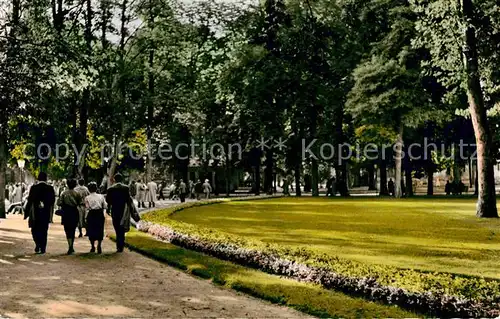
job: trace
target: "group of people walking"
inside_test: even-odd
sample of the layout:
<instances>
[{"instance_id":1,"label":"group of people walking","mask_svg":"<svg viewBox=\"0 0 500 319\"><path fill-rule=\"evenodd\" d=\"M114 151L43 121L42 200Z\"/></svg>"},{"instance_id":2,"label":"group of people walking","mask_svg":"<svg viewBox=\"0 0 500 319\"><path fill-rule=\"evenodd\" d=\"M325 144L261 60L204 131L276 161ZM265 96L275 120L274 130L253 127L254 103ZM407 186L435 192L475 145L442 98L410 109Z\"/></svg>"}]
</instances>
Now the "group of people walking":
<instances>
[{"instance_id":1,"label":"group of people walking","mask_svg":"<svg viewBox=\"0 0 500 319\"><path fill-rule=\"evenodd\" d=\"M153 180L148 183L144 183L140 180L136 181L138 182L132 181L129 187L130 195L136 199L138 203L139 208L146 208L145 203L147 202L150 208L156 206L158 186Z\"/></svg>"},{"instance_id":2,"label":"group of people walking","mask_svg":"<svg viewBox=\"0 0 500 319\"><path fill-rule=\"evenodd\" d=\"M14 184L11 184L7 185L6 193L6 197L9 201L11 203L15 203L22 202L22 201L27 190L28 189L26 184L22 183L18 183Z\"/></svg>"},{"instance_id":3,"label":"group of people walking","mask_svg":"<svg viewBox=\"0 0 500 319\"><path fill-rule=\"evenodd\" d=\"M102 243L104 236L105 214L111 215L116 235L116 244L117 252L123 252L125 241L125 234L130 228L130 217L139 221L139 216L129 192L129 187L123 183L123 177L119 174L114 176L115 184L108 188L105 194L98 194L98 185L93 182L85 186L85 181L70 179L66 180L66 189L61 193L56 202L56 191L53 186L47 183L47 174L42 172L38 177L38 182L31 187L28 198L25 213L35 244L35 252L43 255L46 251L49 224L53 222L54 205L60 206L54 213L60 216L68 244L68 255L75 253L74 244L77 228L79 232L79 237L83 237L83 229L85 229L91 245L90 252L102 253Z\"/></svg>"},{"instance_id":4,"label":"group of people walking","mask_svg":"<svg viewBox=\"0 0 500 319\"><path fill-rule=\"evenodd\" d=\"M159 187L155 181L144 183L140 180L132 182L128 185L124 184L122 175L116 174L113 179L115 183L111 186L107 184L103 187L93 182L86 185L85 180L66 179L62 181L48 182L47 174L42 172L34 185L28 186L22 184L10 185L6 190L6 194L11 202L18 202L24 205L24 216L28 221L35 244L35 252L43 255L46 251L49 226L53 221L53 214L60 216L68 244L67 254L73 254L75 238L88 237L91 247L89 252L102 254L102 242L104 237L105 213L111 216L116 235L116 247L118 252L122 252L125 244L125 234L130 228L130 217L139 221L139 215L133 199L137 200L139 208L146 208L146 202L150 208L155 207L157 199L164 199L163 189L167 188L167 183L162 182ZM187 185L181 178L178 182L174 182L169 190L169 195L172 200L176 196L182 203L188 198L196 199L210 198L212 188L207 178L203 184L200 179L196 183L189 181Z\"/></svg>"},{"instance_id":5,"label":"group of people walking","mask_svg":"<svg viewBox=\"0 0 500 319\"><path fill-rule=\"evenodd\" d=\"M167 182L161 182L159 189L159 199L166 199L164 195L163 190L167 188L168 199L173 200L177 199L184 203L187 198L200 200L201 199L209 199L212 192L213 191L208 179L207 179L202 183L200 179L195 183L191 180L186 184L182 178L178 181L174 181L169 187Z\"/></svg>"}]
</instances>

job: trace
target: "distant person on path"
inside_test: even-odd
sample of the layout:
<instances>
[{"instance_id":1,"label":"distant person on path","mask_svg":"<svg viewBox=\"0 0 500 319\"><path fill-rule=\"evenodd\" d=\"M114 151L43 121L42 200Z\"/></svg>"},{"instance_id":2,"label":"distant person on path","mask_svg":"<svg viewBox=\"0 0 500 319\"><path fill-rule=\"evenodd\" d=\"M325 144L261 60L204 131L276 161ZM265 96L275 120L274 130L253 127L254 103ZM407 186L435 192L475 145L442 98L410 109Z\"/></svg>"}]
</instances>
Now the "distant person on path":
<instances>
[{"instance_id":1,"label":"distant person on path","mask_svg":"<svg viewBox=\"0 0 500 319\"><path fill-rule=\"evenodd\" d=\"M22 202L22 198L23 192L22 187L20 183L17 183L14 189L13 196L13 203L18 203Z\"/></svg>"},{"instance_id":2,"label":"distant person on path","mask_svg":"<svg viewBox=\"0 0 500 319\"><path fill-rule=\"evenodd\" d=\"M445 191L446 195L450 195L452 187L452 185L449 180L446 183L445 187Z\"/></svg>"},{"instance_id":3,"label":"distant person on path","mask_svg":"<svg viewBox=\"0 0 500 319\"><path fill-rule=\"evenodd\" d=\"M335 196L336 194L336 180L334 176L327 181L327 192L326 196Z\"/></svg>"},{"instance_id":4,"label":"distant person on path","mask_svg":"<svg viewBox=\"0 0 500 319\"><path fill-rule=\"evenodd\" d=\"M390 196L394 196L395 194L395 188L394 188L395 186L393 181L392 178L391 178L388 183L388 191L390 195Z\"/></svg>"},{"instance_id":5,"label":"distant person on path","mask_svg":"<svg viewBox=\"0 0 500 319\"><path fill-rule=\"evenodd\" d=\"M290 196L290 189L288 180L285 179L283 183L283 194L286 196Z\"/></svg>"},{"instance_id":6,"label":"distant person on path","mask_svg":"<svg viewBox=\"0 0 500 319\"><path fill-rule=\"evenodd\" d=\"M199 181L199 178L194 187L195 189L196 199L200 201L201 195L203 192L203 185L200 179Z\"/></svg>"},{"instance_id":7,"label":"distant person on path","mask_svg":"<svg viewBox=\"0 0 500 319\"><path fill-rule=\"evenodd\" d=\"M85 205L87 212L86 216L88 237L91 244L91 248L90 252L93 253L96 251L95 242L98 241L97 248L97 253L100 254L102 253L102 249L101 244L104 237L105 211L107 208L107 204L105 199L103 195L97 193L98 188L96 183L89 183L89 189L90 193L85 199Z\"/></svg>"},{"instance_id":8,"label":"distant person on path","mask_svg":"<svg viewBox=\"0 0 500 319\"><path fill-rule=\"evenodd\" d=\"M208 179L207 178L203 184L203 191L205 195L205 199L209 199L210 197L210 193L212 192L212 188L210 184Z\"/></svg>"},{"instance_id":9,"label":"distant person on path","mask_svg":"<svg viewBox=\"0 0 500 319\"><path fill-rule=\"evenodd\" d=\"M101 194L105 194L109 185L108 186L109 181L109 177L107 173L105 173L101 182L100 189Z\"/></svg>"},{"instance_id":10,"label":"distant person on path","mask_svg":"<svg viewBox=\"0 0 500 319\"><path fill-rule=\"evenodd\" d=\"M133 179L130 183L129 187L130 195L132 198L136 198L137 194L137 188L136 183Z\"/></svg>"},{"instance_id":11,"label":"distant person on path","mask_svg":"<svg viewBox=\"0 0 500 319\"><path fill-rule=\"evenodd\" d=\"M187 187L183 180L184 179L181 179L179 185L179 196L181 203L184 203L185 201L186 196L187 192Z\"/></svg>"},{"instance_id":12,"label":"distant person on path","mask_svg":"<svg viewBox=\"0 0 500 319\"><path fill-rule=\"evenodd\" d=\"M190 179L188 185L189 193L189 197L192 199L196 198L195 197L195 183L191 180Z\"/></svg>"},{"instance_id":13,"label":"distant person on path","mask_svg":"<svg viewBox=\"0 0 500 319\"><path fill-rule=\"evenodd\" d=\"M9 193L7 197L9 201L9 202L13 203L14 193L14 189L15 189L13 184L9 184L8 187L8 189Z\"/></svg>"},{"instance_id":14,"label":"distant person on path","mask_svg":"<svg viewBox=\"0 0 500 319\"><path fill-rule=\"evenodd\" d=\"M52 221L52 216L55 200L55 193L53 187L47 184L47 173L41 172L38 177L38 183L31 187L28 199L27 208L25 214L25 219L28 218L28 223L31 230L32 236L35 243L35 253L40 254L45 254L46 250L48 229L49 225Z\"/></svg>"},{"instance_id":15,"label":"distant person on path","mask_svg":"<svg viewBox=\"0 0 500 319\"><path fill-rule=\"evenodd\" d=\"M75 235L76 229L79 223L80 216L79 211L79 207L83 206L84 200L80 194L75 189L77 185L76 180L72 179L68 179L67 182L68 190L64 191L59 198L56 204L61 207L62 213L62 222L68 243L68 250L67 254L70 255L74 253L74 245Z\"/></svg>"},{"instance_id":16,"label":"distant person on path","mask_svg":"<svg viewBox=\"0 0 500 319\"><path fill-rule=\"evenodd\" d=\"M136 199L138 202L138 207L141 208L145 208L145 202L146 190L147 188L145 184L143 184L141 180L137 180L139 181L136 184Z\"/></svg>"},{"instance_id":17,"label":"distant person on path","mask_svg":"<svg viewBox=\"0 0 500 319\"><path fill-rule=\"evenodd\" d=\"M465 193L465 188L466 188L464 183L460 180L458 183L458 191L459 195L463 195L464 191Z\"/></svg>"},{"instance_id":18,"label":"distant person on path","mask_svg":"<svg viewBox=\"0 0 500 319\"><path fill-rule=\"evenodd\" d=\"M165 181L161 181L161 182L158 189L158 200L165 200L165 197L163 191L164 190L166 186L166 182Z\"/></svg>"},{"instance_id":19,"label":"distant person on path","mask_svg":"<svg viewBox=\"0 0 500 319\"><path fill-rule=\"evenodd\" d=\"M125 233L128 232L130 224L130 207L136 208L135 207L130 196L128 186L122 183L123 179L122 175L116 173L115 178L115 184L109 188L106 197L106 201L108 204L108 208L112 218L113 225L116 235L116 244L117 252L119 253L123 252L125 243ZM129 216L126 215L128 211Z\"/></svg>"},{"instance_id":20,"label":"distant person on path","mask_svg":"<svg viewBox=\"0 0 500 319\"><path fill-rule=\"evenodd\" d=\"M55 181L51 184L53 184L53 186L56 196L58 196L59 192L59 182L57 181Z\"/></svg>"},{"instance_id":21,"label":"distant person on path","mask_svg":"<svg viewBox=\"0 0 500 319\"><path fill-rule=\"evenodd\" d=\"M157 194L158 188L157 184L153 181L150 181L147 185L146 201L148 202L149 208L154 207L155 207L155 203L157 200Z\"/></svg>"},{"instance_id":22,"label":"distant person on path","mask_svg":"<svg viewBox=\"0 0 500 319\"><path fill-rule=\"evenodd\" d=\"M83 237L82 229L86 227L85 224L85 218L86 210L85 205L82 201L82 205L79 208L79 215L80 213L78 226L79 234L79 238ZM89 189L85 186L85 180L81 178L78 182L78 186L75 189L80 195L84 200L88 195L90 195ZM87 234L84 235L87 236Z\"/></svg>"},{"instance_id":23,"label":"distant person on path","mask_svg":"<svg viewBox=\"0 0 500 319\"><path fill-rule=\"evenodd\" d=\"M290 187L291 192L294 192L294 188L293 183L294 183L294 179L291 175L287 175L287 177L286 178Z\"/></svg>"}]
</instances>

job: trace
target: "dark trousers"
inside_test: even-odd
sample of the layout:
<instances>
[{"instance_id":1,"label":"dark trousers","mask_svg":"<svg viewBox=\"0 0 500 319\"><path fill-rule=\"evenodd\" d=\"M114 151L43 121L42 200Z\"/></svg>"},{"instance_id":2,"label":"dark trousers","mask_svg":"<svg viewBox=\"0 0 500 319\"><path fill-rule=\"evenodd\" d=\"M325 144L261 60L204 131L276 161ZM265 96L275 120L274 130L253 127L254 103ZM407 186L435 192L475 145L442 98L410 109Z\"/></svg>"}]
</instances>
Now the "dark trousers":
<instances>
[{"instance_id":1,"label":"dark trousers","mask_svg":"<svg viewBox=\"0 0 500 319\"><path fill-rule=\"evenodd\" d=\"M36 246L37 247L43 252L45 252L47 243L47 239L49 224L47 223L39 223L41 224L36 224L31 228L32 236Z\"/></svg>"},{"instance_id":2,"label":"dark trousers","mask_svg":"<svg viewBox=\"0 0 500 319\"><path fill-rule=\"evenodd\" d=\"M115 219L113 220L113 224L116 236L116 243L117 251L123 251L125 244L125 232L123 228L120 224L121 218L119 219Z\"/></svg>"},{"instance_id":3,"label":"dark trousers","mask_svg":"<svg viewBox=\"0 0 500 319\"><path fill-rule=\"evenodd\" d=\"M184 193L180 193L179 196L182 203L185 202L186 194Z\"/></svg>"}]
</instances>

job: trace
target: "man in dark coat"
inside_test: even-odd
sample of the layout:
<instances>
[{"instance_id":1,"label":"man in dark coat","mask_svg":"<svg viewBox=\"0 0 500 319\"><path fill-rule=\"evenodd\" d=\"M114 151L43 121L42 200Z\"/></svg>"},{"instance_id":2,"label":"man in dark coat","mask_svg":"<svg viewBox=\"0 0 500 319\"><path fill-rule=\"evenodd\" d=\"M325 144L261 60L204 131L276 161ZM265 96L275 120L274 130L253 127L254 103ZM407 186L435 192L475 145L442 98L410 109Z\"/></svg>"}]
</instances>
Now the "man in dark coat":
<instances>
[{"instance_id":1,"label":"man in dark coat","mask_svg":"<svg viewBox=\"0 0 500 319\"><path fill-rule=\"evenodd\" d=\"M122 183L123 179L122 175L116 173L115 178L115 183L107 191L106 200L108 204L108 210L110 211L115 232L116 236L116 242L117 252L123 252L125 243L125 234L127 230L124 227L122 223L122 219L127 205L134 205L131 197L130 196L130 191L128 186Z\"/></svg>"},{"instance_id":2,"label":"man in dark coat","mask_svg":"<svg viewBox=\"0 0 500 319\"><path fill-rule=\"evenodd\" d=\"M32 235L36 246L34 251L38 254L43 254L46 252L47 238L49 223L52 222L52 216L55 199L55 192L53 187L47 183L47 173L41 172L38 177L38 183L31 187L27 203L25 215L25 219L28 218L29 227L31 228Z\"/></svg>"}]
</instances>

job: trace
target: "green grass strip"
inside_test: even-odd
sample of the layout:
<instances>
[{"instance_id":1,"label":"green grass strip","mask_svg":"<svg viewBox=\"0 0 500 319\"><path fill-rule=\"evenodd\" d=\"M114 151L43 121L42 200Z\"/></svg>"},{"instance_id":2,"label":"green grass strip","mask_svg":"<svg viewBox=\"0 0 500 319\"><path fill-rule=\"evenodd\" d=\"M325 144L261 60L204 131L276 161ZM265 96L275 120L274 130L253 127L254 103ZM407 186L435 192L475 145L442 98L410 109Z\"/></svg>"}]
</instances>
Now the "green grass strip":
<instances>
[{"instance_id":1,"label":"green grass strip","mask_svg":"<svg viewBox=\"0 0 500 319\"><path fill-rule=\"evenodd\" d=\"M387 306L357 298L353 298L337 292L326 290L317 285L302 283L268 274L241 266L196 252L187 250L155 239L147 234L133 230L127 234L126 244L129 248L150 257L191 274L210 281L224 287L233 289L280 305L284 305L318 317L341 318L394 317L416 317L417 315L394 306Z\"/></svg>"}]
</instances>

